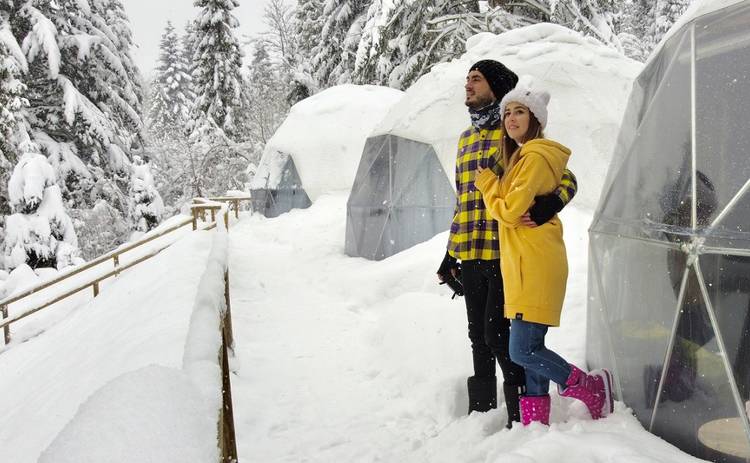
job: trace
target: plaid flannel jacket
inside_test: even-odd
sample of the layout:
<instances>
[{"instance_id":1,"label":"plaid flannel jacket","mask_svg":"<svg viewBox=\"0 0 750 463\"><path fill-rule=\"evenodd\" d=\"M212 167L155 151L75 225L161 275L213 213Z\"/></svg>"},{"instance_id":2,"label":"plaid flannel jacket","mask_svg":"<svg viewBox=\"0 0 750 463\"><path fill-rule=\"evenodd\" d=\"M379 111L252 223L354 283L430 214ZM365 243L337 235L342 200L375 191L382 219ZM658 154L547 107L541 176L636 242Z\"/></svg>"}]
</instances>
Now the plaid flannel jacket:
<instances>
[{"instance_id":1,"label":"plaid flannel jacket","mask_svg":"<svg viewBox=\"0 0 750 463\"><path fill-rule=\"evenodd\" d=\"M499 239L499 224L489 214L485 207L481 193L474 187L474 176L478 166L489 168L498 176L502 176L503 170L499 157L499 148L503 132L501 128L479 130L471 127L462 133L458 145L455 180L456 184L457 200L455 212L449 235L448 251L454 257L460 260L480 259L485 260L495 260L500 258ZM561 183L556 192L564 204L568 203L577 192L577 182L573 173L566 169L563 175Z\"/></svg>"}]
</instances>

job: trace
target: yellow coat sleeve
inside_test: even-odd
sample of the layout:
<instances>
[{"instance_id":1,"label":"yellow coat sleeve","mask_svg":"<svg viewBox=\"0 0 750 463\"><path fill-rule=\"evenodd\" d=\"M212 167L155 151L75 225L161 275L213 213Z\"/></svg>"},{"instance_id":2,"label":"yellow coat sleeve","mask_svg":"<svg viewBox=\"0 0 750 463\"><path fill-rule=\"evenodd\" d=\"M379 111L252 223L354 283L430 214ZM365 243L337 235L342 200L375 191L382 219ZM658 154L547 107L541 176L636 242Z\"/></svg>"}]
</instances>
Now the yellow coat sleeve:
<instances>
[{"instance_id":1,"label":"yellow coat sleeve","mask_svg":"<svg viewBox=\"0 0 750 463\"><path fill-rule=\"evenodd\" d=\"M504 226L517 229L521 224L521 218L529 209L533 203L534 197L542 192L545 184L549 183L552 173L548 163L542 156L529 153L520 160L518 165L505 175L511 176L508 180L512 182L505 196L501 192L501 180L488 170L483 171L475 181L475 185L482 193L485 205L491 216L497 220Z\"/></svg>"}]
</instances>

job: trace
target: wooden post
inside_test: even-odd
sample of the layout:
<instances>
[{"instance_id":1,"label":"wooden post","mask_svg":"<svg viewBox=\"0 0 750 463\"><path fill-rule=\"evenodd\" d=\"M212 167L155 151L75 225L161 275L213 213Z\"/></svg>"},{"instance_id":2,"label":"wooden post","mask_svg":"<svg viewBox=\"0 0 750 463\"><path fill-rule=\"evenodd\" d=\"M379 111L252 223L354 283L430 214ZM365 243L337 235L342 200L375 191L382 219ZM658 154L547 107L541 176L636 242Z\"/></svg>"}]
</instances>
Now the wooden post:
<instances>
[{"instance_id":1,"label":"wooden post","mask_svg":"<svg viewBox=\"0 0 750 463\"><path fill-rule=\"evenodd\" d=\"M195 231L197 230L197 214L198 214L196 209L191 209L192 217L192 230Z\"/></svg>"},{"instance_id":2,"label":"wooden post","mask_svg":"<svg viewBox=\"0 0 750 463\"><path fill-rule=\"evenodd\" d=\"M211 208L210 210L211 216L211 222L215 222L216 220L216 214L215 209Z\"/></svg>"},{"instance_id":3,"label":"wooden post","mask_svg":"<svg viewBox=\"0 0 750 463\"><path fill-rule=\"evenodd\" d=\"M7 325L3 327L4 335L4 341L6 345L10 343L10 334L9 325ZM2 318L4 319L8 318L8 305L4 305L0 307L0 311L2 312Z\"/></svg>"},{"instance_id":4,"label":"wooden post","mask_svg":"<svg viewBox=\"0 0 750 463\"><path fill-rule=\"evenodd\" d=\"M116 253L113 257L113 261L115 270L118 270L119 266L119 255L117 254ZM118 275L119 275L119 271L115 274Z\"/></svg>"},{"instance_id":5,"label":"wooden post","mask_svg":"<svg viewBox=\"0 0 750 463\"><path fill-rule=\"evenodd\" d=\"M228 352L227 345L226 326L222 326L221 364L222 384L222 407L220 411L219 434L219 441L221 449L221 459L222 463L238 463L232 400L230 372L228 361Z\"/></svg>"},{"instance_id":6,"label":"wooden post","mask_svg":"<svg viewBox=\"0 0 750 463\"><path fill-rule=\"evenodd\" d=\"M231 308L229 286L229 274L228 269L224 271L225 295L226 311L224 315L224 323L227 333L228 342L228 346L234 353L233 327L232 326Z\"/></svg>"},{"instance_id":7,"label":"wooden post","mask_svg":"<svg viewBox=\"0 0 750 463\"><path fill-rule=\"evenodd\" d=\"M240 205L239 204L239 200L234 200L232 201L235 209L235 215L238 220L239 217L239 209Z\"/></svg>"},{"instance_id":8,"label":"wooden post","mask_svg":"<svg viewBox=\"0 0 750 463\"><path fill-rule=\"evenodd\" d=\"M92 286L93 288L94 297L97 297L99 293L99 284L98 282L94 282Z\"/></svg>"},{"instance_id":9,"label":"wooden post","mask_svg":"<svg viewBox=\"0 0 750 463\"><path fill-rule=\"evenodd\" d=\"M227 210L224 214L224 221L225 227L228 232L229 228L229 211Z\"/></svg>"}]
</instances>

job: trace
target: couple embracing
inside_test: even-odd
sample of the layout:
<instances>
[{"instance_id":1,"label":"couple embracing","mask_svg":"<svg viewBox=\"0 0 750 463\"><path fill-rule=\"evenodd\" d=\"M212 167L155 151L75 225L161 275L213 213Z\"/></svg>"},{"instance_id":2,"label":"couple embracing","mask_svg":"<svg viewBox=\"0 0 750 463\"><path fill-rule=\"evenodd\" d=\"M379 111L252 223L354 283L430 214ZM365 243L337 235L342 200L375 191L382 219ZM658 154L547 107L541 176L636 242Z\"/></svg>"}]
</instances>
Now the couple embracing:
<instances>
[{"instance_id":1,"label":"couple embracing","mask_svg":"<svg viewBox=\"0 0 750 463\"><path fill-rule=\"evenodd\" d=\"M508 428L515 421L549 423L550 405L549 382L557 383L560 395L579 399L585 403L593 419L604 417L613 411L611 374L606 369L585 373L545 346L545 336L549 327L559 326L568 272L562 225L557 213L572 199L577 189L576 179L566 167L571 151L557 142L544 138L550 95L528 77L519 82L517 75L496 60L481 60L470 68L465 83L466 101L472 124L460 137L456 163L457 202L446 254L437 272L440 281L459 276L463 284L475 375L468 378L469 411L486 411L497 406L496 360L503 374L503 388L508 414Z\"/></svg>"}]
</instances>

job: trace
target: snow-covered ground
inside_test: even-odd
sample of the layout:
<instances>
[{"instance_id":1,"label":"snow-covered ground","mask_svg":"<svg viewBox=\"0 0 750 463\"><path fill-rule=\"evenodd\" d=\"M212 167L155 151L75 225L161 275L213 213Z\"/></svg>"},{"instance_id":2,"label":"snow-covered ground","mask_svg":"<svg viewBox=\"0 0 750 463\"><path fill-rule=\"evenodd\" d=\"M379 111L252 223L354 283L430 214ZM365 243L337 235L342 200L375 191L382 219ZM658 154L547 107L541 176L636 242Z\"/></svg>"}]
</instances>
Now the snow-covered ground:
<instances>
[{"instance_id":1,"label":"snow-covered ground","mask_svg":"<svg viewBox=\"0 0 750 463\"><path fill-rule=\"evenodd\" d=\"M295 210L274 219L245 215L230 231L230 275L237 357L232 358L234 405L240 462L414 461L447 462L684 462L697 461L644 430L622 402L614 415L597 422L591 421L582 405L554 395L551 427L504 428L505 409L466 417L465 379L472 372L463 301L450 299L448 290L436 284L434 273L448 237L444 234L378 263L344 255L346 191L324 195L308 210ZM137 442L158 453L160 462L200 462L206 448L195 448L195 433L212 428L199 419L208 413L180 370L192 304L211 243L207 232L192 233L134 271L124 273L95 299L37 336L2 352L0 361L0 462L20 463L73 461L66 452L76 450L77 461L148 462L148 452L133 453ZM551 330L549 344L578 364L584 357L588 211L572 205L563 212L571 272L561 328ZM165 449L155 445L154 429L161 429L157 443L172 445Z\"/></svg>"},{"instance_id":2,"label":"snow-covered ground","mask_svg":"<svg viewBox=\"0 0 750 463\"><path fill-rule=\"evenodd\" d=\"M463 299L451 300L448 290L436 283L435 271L444 251L447 233L380 262L348 257L343 252L346 192L322 196L309 210L295 210L270 221L256 215L234 227L230 236L231 287L237 356L234 360L233 392L240 461L251 462L590 462L688 462L696 460L644 430L624 404L618 402L615 415L598 422L591 421L582 405L553 394L552 426L505 429L506 410L467 416L466 377L472 373ZM561 328L551 329L548 344L576 363L583 363L586 301L587 234L591 213L571 206L562 213L571 269Z\"/></svg>"}]
</instances>

